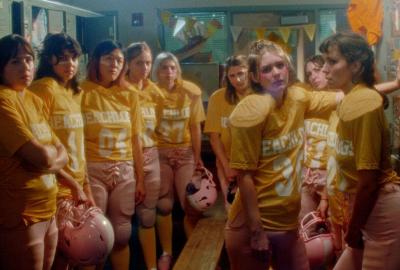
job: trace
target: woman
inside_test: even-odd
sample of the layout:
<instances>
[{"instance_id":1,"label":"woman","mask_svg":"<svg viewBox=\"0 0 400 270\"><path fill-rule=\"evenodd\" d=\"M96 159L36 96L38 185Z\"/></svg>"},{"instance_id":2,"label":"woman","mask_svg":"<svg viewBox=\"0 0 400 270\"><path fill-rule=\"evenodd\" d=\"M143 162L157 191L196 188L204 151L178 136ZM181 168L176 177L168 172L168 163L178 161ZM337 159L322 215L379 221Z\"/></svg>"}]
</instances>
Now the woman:
<instances>
[{"instance_id":1,"label":"woman","mask_svg":"<svg viewBox=\"0 0 400 270\"><path fill-rule=\"evenodd\" d=\"M165 98L158 100L159 119L159 123L156 130L160 157L161 184L160 201L164 208L163 212L170 220L173 204L174 186L181 206L185 212L184 225L186 236L189 236L201 214L192 207L190 205L186 199L185 191L187 185L192 177L196 167L202 167L203 163L201 159L201 130L200 123L205 120L205 116L201 96L201 90L193 83L183 80L181 76L181 68L177 59L172 53L164 52L158 55L155 60L152 76ZM166 265L170 264L171 258L171 254L167 254L161 258ZM172 224L169 233L172 243Z\"/></svg>"},{"instance_id":2,"label":"woman","mask_svg":"<svg viewBox=\"0 0 400 270\"><path fill-rule=\"evenodd\" d=\"M94 204L90 189L89 183L86 177L86 165L84 152L83 121L81 113L81 104L82 92L78 85L77 77L79 60L81 53L80 44L65 33L58 33L56 34L50 34L45 38L36 75L36 79L30 87L31 90L42 99L44 103L46 116L52 129L65 147L69 156L69 162L64 170L73 180L74 185L73 189L63 185L59 185L59 190L57 196L57 204L62 205L64 200L71 200L73 197L71 192L79 191L78 200L89 198L89 204ZM52 269L64 269L68 268L68 261L58 252ZM57 175L58 178L62 181L62 177Z\"/></svg>"},{"instance_id":3,"label":"woman","mask_svg":"<svg viewBox=\"0 0 400 270\"><path fill-rule=\"evenodd\" d=\"M64 167L68 160L66 152L63 146L51 130L42 111L43 105L42 100L25 89L30 85L34 75L34 54L30 45L23 37L16 35L10 35L0 38L0 164L0 269L32 269L37 270L50 269L53 261L57 243L57 230L55 219L57 187L55 175Z\"/></svg>"},{"instance_id":4,"label":"woman","mask_svg":"<svg viewBox=\"0 0 400 270\"><path fill-rule=\"evenodd\" d=\"M140 139L141 121L137 94L124 83L124 74L125 61L121 45L111 40L101 42L97 45L88 64L88 76L86 81L81 84L84 91L82 99L82 109L85 119L85 139L88 173L95 203L99 206L110 220L113 226L115 235L115 241L111 256L112 269L129 269L129 241L131 233L131 218L134 212L135 206L143 201L144 197L142 150Z\"/></svg>"},{"instance_id":5,"label":"woman","mask_svg":"<svg viewBox=\"0 0 400 270\"><path fill-rule=\"evenodd\" d=\"M156 252L156 235L154 226L157 220L158 233L163 251L163 255L172 254L172 243L165 240L172 236L165 235L169 233L172 225L163 213L169 213L164 211L162 200L159 200L160 192L160 168L155 129L158 125L156 111L157 100L162 97L161 90L148 78L150 74L152 63L152 55L149 46L144 42L131 43L127 48L126 53L128 70L126 78L128 82L134 85L138 91L139 101L143 120L142 133L142 140L144 160L143 162L144 178L144 183L146 192L146 196L143 202L136 207L136 211L139 222L139 228L138 233L147 269L157 269Z\"/></svg>"},{"instance_id":6,"label":"woman","mask_svg":"<svg viewBox=\"0 0 400 270\"><path fill-rule=\"evenodd\" d=\"M318 210L321 216L325 219L328 206L328 198L324 191L325 190L326 176L326 158L327 156L326 139L328 127L329 114L325 114L310 118L307 118L304 123L305 129L304 165L303 172L303 178L301 190L301 208L299 216L300 222L306 214L312 211ZM305 70L306 80L310 85L313 91L317 91L325 89L327 85L325 75L322 71L324 61L321 55L316 55L306 59Z\"/></svg>"},{"instance_id":7,"label":"woman","mask_svg":"<svg viewBox=\"0 0 400 270\"><path fill-rule=\"evenodd\" d=\"M235 199L231 208L225 233L226 245L232 269L268 269L272 261L274 269L309 269L303 241L298 237L298 216L300 208L299 180L302 166L303 148L304 116L329 113L334 109L340 96L335 93L311 92L295 84L296 78L289 57L281 47L269 41L261 40L253 43L249 57L249 70L252 88L257 94L248 95L236 106L229 119L231 127L232 141L230 167L239 171L238 181L240 193Z\"/></svg>"},{"instance_id":8,"label":"woman","mask_svg":"<svg viewBox=\"0 0 400 270\"><path fill-rule=\"evenodd\" d=\"M328 38L321 44L320 49L326 60L323 70L331 88L340 89L346 94L338 109L337 140L335 146L335 159L337 167L337 186L344 194L354 198L351 214L345 237L347 246L334 269L400 269L400 260L399 256L392 256L400 249L400 205L399 178L391 168L390 159L390 146L389 131L383 109L383 101L380 94L374 89L375 77L374 56L366 41L359 35L352 33L337 33Z\"/></svg>"},{"instance_id":9,"label":"woman","mask_svg":"<svg viewBox=\"0 0 400 270\"><path fill-rule=\"evenodd\" d=\"M236 176L237 172L229 167L229 162L231 142L230 133L228 127L228 118L238 102L251 93L251 89L249 88L248 67L247 58L241 54L237 56L232 56L227 58L225 65L225 75L226 87L216 90L210 97L207 109L207 118L205 123L204 132L209 133L211 145L217 159L216 164L218 176L225 200L225 207L228 211L230 205L227 201L228 183L232 181Z\"/></svg>"}]
</instances>

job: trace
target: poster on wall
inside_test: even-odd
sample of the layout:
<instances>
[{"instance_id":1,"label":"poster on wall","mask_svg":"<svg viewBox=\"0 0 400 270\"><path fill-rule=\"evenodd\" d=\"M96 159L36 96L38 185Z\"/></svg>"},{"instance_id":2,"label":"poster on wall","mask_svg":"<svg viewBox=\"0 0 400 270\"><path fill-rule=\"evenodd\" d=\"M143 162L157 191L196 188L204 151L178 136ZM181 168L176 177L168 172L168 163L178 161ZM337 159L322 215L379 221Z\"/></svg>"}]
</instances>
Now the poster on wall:
<instances>
[{"instance_id":1,"label":"poster on wall","mask_svg":"<svg viewBox=\"0 0 400 270\"><path fill-rule=\"evenodd\" d=\"M45 38L48 32L48 18L47 13L45 9L36 7L32 7L32 32L31 41L32 45L35 50L40 50L40 49Z\"/></svg>"}]
</instances>

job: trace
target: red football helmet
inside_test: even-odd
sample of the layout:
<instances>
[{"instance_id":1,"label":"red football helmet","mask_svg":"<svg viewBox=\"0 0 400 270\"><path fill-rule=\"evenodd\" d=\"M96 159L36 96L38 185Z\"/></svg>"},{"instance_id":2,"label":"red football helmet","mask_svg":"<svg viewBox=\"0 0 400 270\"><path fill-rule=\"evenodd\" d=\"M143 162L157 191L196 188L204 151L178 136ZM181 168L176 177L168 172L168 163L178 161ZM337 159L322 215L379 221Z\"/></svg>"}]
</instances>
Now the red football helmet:
<instances>
[{"instance_id":1,"label":"red football helmet","mask_svg":"<svg viewBox=\"0 0 400 270\"><path fill-rule=\"evenodd\" d=\"M58 207L57 217L59 233L58 247L68 259L71 265L78 265L82 266L95 265L105 260L114 245L114 232L111 224L98 207L88 207L83 204L75 206L72 201L66 200Z\"/></svg>"},{"instance_id":2,"label":"red football helmet","mask_svg":"<svg viewBox=\"0 0 400 270\"><path fill-rule=\"evenodd\" d=\"M330 232L330 230L327 222L320 217L319 217L317 212L309 212L302 220L300 226L300 234L304 241L306 249L308 260L309 258L310 267L318 267L330 262L334 256L334 245L333 236Z\"/></svg>"},{"instance_id":3,"label":"red football helmet","mask_svg":"<svg viewBox=\"0 0 400 270\"><path fill-rule=\"evenodd\" d=\"M210 171L205 168L206 167L202 167L196 169L192 178L191 182L187 184L186 189L186 193L188 200L193 207L199 211L205 211L215 203L217 196L216 184L213 180L213 176Z\"/></svg>"}]
</instances>

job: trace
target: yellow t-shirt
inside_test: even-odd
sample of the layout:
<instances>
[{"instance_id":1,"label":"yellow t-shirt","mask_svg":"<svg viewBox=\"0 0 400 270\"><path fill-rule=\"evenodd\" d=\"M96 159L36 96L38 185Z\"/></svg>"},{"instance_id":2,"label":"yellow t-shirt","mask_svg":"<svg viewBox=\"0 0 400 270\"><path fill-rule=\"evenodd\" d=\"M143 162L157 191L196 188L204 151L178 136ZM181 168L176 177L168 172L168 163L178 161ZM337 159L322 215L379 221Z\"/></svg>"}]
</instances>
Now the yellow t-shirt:
<instances>
[{"instance_id":1,"label":"yellow t-shirt","mask_svg":"<svg viewBox=\"0 0 400 270\"><path fill-rule=\"evenodd\" d=\"M0 227L12 227L18 225L22 220L26 225L50 219L55 214L57 189L55 174L45 174L29 171L25 169L20 158L16 157L15 154L20 147L34 138L43 144L55 144L58 140L45 119L43 112L43 103L40 98L34 95L29 91L18 92L4 86L0 86L0 193Z\"/></svg>"},{"instance_id":2,"label":"yellow t-shirt","mask_svg":"<svg viewBox=\"0 0 400 270\"><path fill-rule=\"evenodd\" d=\"M332 111L336 106L336 94L325 92L310 92L298 86L290 86L287 91L283 104L277 109L275 101L269 94L253 94L243 99L237 106L232 113L229 120L231 125L232 143L230 164L232 168L243 170L254 170L254 184L256 189L259 209L264 228L268 230L289 230L296 229L298 225L298 215L300 208L300 181L303 158L304 126L304 115L315 115ZM230 212L230 218L234 218L241 209L240 199L235 199Z\"/></svg>"},{"instance_id":3,"label":"yellow t-shirt","mask_svg":"<svg viewBox=\"0 0 400 270\"><path fill-rule=\"evenodd\" d=\"M69 162L63 169L69 174L82 186L84 185L86 168L84 140L84 128L83 119L81 113L81 106L82 92L75 95L71 89L67 89L61 85L53 78L47 77L33 82L29 89L41 98L44 103L44 110L47 119L53 131L57 136L65 147L69 158ZM71 196L71 192L69 188L59 184L59 190L58 197L62 197Z\"/></svg>"},{"instance_id":4,"label":"yellow t-shirt","mask_svg":"<svg viewBox=\"0 0 400 270\"><path fill-rule=\"evenodd\" d=\"M154 147L158 144L156 135L155 130L158 124L157 109L157 100L161 100L165 97L157 85L148 79L144 82L144 88L141 90L135 89L138 93L139 102L141 111L142 121L143 119L141 136L143 147L147 148L150 147Z\"/></svg>"},{"instance_id":5,"label":"yellow t-shirt","mask_svg":"<svg viewBox=\"0 0 400 270\"><path fill-rule=\"evenodd\" d=\"M191 144L190 124L199 123L205 120L205 115L201 97L201 89L192 83L187 81L177 82L175 89L169 90L160 88L165 98L157 100L158 108L159 125L157 126L156 131L159 147L175 147L190 146Z\"/></svg>"},{"instance_id":6,"label":"yellow t-shirt","mask_svg":"<svg viewBox=\"0 0 400 270\"><path fill-rule=\"evenodd\" d=\"M210 96L207 109L207 116L204 128L204 133L216 133L220 134L220 138L222 143L224 147L225 152L229 158L230 155L231 137L228 126L228 119L231 113L237 104L231 104L227 101L225 97L227 90L226 88L222 88L217 90ZM244 96L239 96L239 100L241 100L246 96L251 93L251 89L249 89Z\"/></svg>"},{"instance_id":7,"label":"yellow t-shirt","mask_svg":"<svg viewBox=\"0 0 400 270\"><path fill-rule=\"evenodd\" d=\"M85 136L86 158L90 162L111 161L109 160L120 161L133 160L132 137L140 135L141 125L141 119L140 110L137 93L129 89L113 86L107 89L95 83L88 81L84 81L81 86L84 91L82 99L82 111L85 121Z\"/></svg>"},{"instance_id":8,"label":"yellow t-shirt","mask_svg":"<svg viewBox=\"0 0 400 270\"><path fill-rule=\"evenodd\" d=\"M399 179L392 169L390 162L390 141L389 130L382 105L382 99L380 95L376 90L370 89L364 85L358 84L347 94L338 108L339 121L337 129L338 139L335 149L336 160L341 177L338 177L338 186L342 192L346 192L355 195L358 181L358 170L381 170L381 175L379 181L380 185L387 182L399 181Z\"/></svg>"}]
</instances>

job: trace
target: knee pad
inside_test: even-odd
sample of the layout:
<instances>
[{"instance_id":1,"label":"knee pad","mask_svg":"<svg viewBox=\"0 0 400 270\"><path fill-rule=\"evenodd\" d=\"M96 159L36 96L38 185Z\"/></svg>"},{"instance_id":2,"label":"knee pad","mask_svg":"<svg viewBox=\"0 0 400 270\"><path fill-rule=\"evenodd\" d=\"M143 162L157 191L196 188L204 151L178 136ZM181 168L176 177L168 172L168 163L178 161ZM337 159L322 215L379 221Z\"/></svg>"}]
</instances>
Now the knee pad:
<instances>
[{"instance_id":1,"label":"knee pad","mask_svg":"<svg viewBox=\"0 0 400 270\"><path fill-rule=\"evenodd\" d=\"M131 224L130 222L126 222L124 223L119 224L112 226L114 227L115 241L114 246L121 247L128 245L131 234Z\"/></svg>"},{"instance_id":2,"label":"knee pad","mask_svg":"<svg viewBox=\"0 0 400 270\"><path fill-rule=\"evenodd\" d=\"M169 198L164 197L159 200L157 204L157 208L158 212L162 215L167 215L171 213L173 208L173 200Z\"/></svg>"},{"instance_id":3,"label":"knee pad","mask_svg":"<svg viewBox=\"0 0 400 270\"><path fill-rule=\"evenodd\" d=\"M138 218L140 226L144 228L150 228L154 226L156 219L156 209L154 208L151 209L142 207L144 208L138 208L137 211Z\"/></svg>"}]
</instances>

